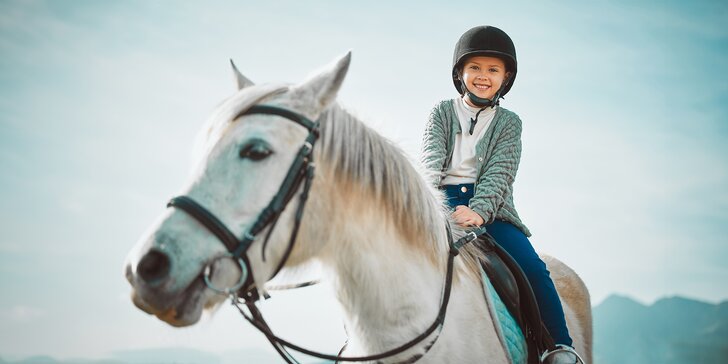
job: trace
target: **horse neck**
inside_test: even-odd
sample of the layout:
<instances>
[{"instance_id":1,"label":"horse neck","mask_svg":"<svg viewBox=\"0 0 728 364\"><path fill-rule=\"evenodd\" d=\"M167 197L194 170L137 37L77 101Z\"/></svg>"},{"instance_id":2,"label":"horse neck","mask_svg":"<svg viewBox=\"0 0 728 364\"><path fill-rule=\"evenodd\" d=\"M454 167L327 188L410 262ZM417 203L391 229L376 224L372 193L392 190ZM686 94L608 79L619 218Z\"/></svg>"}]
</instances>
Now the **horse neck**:
<instances>
[{"instance_id":1,"label":"horse neck","mask_svg":"<svg viewBox=\"0 0 728 364\"><path fill-rule=\"evenodd\" d=\"M341 185L331 185L317 190L327 193L326 199L322 196L319 200L336 201L329 205L312 205L318 213L313 214L326 223L327 231L323 236L326 242L318 257L331 282L338 300L342 306L348 337L346 355L367 355L386 351L417 336L430 326L437 316L445 277L446 256L442 255L433 261L432 256L402 235L399 229L369 198L357 193L346 193L347 188ZM332 181L327 178L322 178L318 181Z\"/></svg>"},{"instance_id":2,"label":"horse neck","mask_svg":"<svg viewBox=\"0 0 728 364\"><path fill-rule=\"evenodd\" d=\"M403 343L418 335L431 325L438 313L444 281L444 264L434 264L423 254L385 225L352 224L360 228L350 228L350 233L341 240L337 247L335 256L331 257L329 266L332 270L333 285L346 317L346 325L349 336L349 346L346 353L369 354L384 351L392 348L392 343Z\"/></svg>"},{"instance_id":3,"label":"horse neck","mask_svg":"<svg viewBox=\"0 0 728 364\"><path fill-rule=\"evenodd\" d=\"M320 248L310 252L318 257L325 269L329 269L335 291L344 311L348 336L347 355L367 355L382 352L409 341L423 332L434 322L442 301L447 256L445 220L433 195L428 195L428 188L402 156L370 135L364 136L356 123L342 123L340 119L322 128L323 150L319 150L319 167L312 191L309 220L303 229L310 231L308 242ZM429 362L475 362L484 356L505 358L486 310L481 288L475 280L457 276L453 288L447 322L437 345L427 356ZM366 156L367 150L378 150L380 154ZM336 114L327 116L333 118L348 117ZM370 144L357 144L368 138ZM377 164L383 160L391 162L385 165Z\"/></svg>"}]
</instances>

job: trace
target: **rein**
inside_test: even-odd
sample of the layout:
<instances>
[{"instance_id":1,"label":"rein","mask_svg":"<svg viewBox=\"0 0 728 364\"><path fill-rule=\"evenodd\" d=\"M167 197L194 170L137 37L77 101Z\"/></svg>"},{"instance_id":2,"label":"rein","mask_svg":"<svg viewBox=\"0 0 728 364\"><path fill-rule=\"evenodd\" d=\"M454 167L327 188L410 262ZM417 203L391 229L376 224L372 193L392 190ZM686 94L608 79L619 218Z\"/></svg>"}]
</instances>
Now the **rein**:
<instances>
[{"instance_id":1,"label":"rein","mask_svg":"<svg viewBox=\"0 0 728 364\"><path fill-rule=\"evenodd\" d=\"M392 364L407 364L414 363L423 357L432 348L439 337L443 327L451 293L454 265L454 259L459 253L459 249L476 239L481 233L485 232L485 228L469 233L453 244L448 226L449 251L445 286L439 312L432 324L422 333L406 343L382 353L367 356L351 357L340 356L345 347L336 355L325 354L301 347L275 335L264 319L254 302L243 302L248 309L249 314L241 307L239 299L232 297L232 303L246 320L263 333L276 350L287 363L298 363L286 349L288 348L304 354L322 359L338 362L349 362L378 361L399 354L411 348L421 342L437 330L436 336L429 341L421 354L416 354L407 359L395 362Z\"/></svg>"},{"instance_id":2,"label":"rein","mask_svg":"<svg viewBox=\"0 0 728 364\"><path fill-rule=\"evenodd\" d=\"M310 120L304 116L283 108L267 105L255 105L233 118L254 114L267 114L281 116L299 124L308 129L309 133L292 164L277 193L240 240L211 212L188 196L178 196L171 199L167 206L181 209L202 224L226 246L228 252L211 260L205 268L202 274L205 283L211 290L230 297L233 305L238 309L242 316L264 335L287 363L298 363L286 348L308 355L327 360L350 362L377 361L402 353L421 342L437 330L436 336L429 341L422 353L395 363L402 364L413 363L420 359L432 348L439 337L443 327L452 287L454 259L459 253L459 249L476 239L480 235L485 232L485 228L472 231L454 243L448 224L447 235L450 248L448 258L443 296L438 314L433 323L421 334L406 343L385 352L369 356L347 357L339 355L344 351L345 347L336 355L323 354L301 347L279 337L274 334L256 305L260 297L256 288L248 256L248 250L259 233L270 226L263 245L263 260L265 261L265 246L283 210L293 198L296 191L303 185L296 211L294 224L286 251L269 280L276 276L287 260L295 243L314 173L313 148L319 136L319 123ZM241 271L240 281L230 287L220 288L213 285L210 278L213 263L223 258L231 258L239 264ZM246 305L247 314L240 304Z\"/></svg>"}]
</instances>

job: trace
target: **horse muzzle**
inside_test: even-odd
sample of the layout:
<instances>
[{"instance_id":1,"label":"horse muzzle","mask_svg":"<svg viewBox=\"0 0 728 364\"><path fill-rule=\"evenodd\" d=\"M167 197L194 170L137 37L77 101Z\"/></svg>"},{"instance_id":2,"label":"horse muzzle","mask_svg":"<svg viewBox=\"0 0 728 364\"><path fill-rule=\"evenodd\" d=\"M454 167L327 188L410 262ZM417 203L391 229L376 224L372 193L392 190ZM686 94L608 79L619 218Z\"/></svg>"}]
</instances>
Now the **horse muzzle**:
<instances>
[{"instance_id":1,"label":"horse muzzle","mask_svg":"<svg viewBox=\"0 0 728 364\"><path fill-rule=\"evenodd\" d=\"M131 297L134 304L143 311L153 315L173 326L186 326L191 325L199 321L203 310L214 306L242 287L246 281L247 276L247 268L243 262L229 259L227 253L220 255L208 260L206 264L198 266L191 280L185 283L175 278L172 259L162 251L155 249L151 249L141 257L137 264L128 263L126 267L126 277L133 289Z\"/></svg>"}]
</instances>

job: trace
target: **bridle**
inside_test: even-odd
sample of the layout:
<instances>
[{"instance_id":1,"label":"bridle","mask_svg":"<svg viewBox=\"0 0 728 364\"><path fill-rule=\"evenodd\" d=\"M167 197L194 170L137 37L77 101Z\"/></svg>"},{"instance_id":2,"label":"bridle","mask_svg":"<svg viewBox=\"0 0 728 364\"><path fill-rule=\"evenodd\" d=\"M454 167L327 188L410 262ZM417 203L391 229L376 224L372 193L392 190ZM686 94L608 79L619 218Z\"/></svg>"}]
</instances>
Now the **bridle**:
<instances>
[{"instance_id":1,"label":"bridle","mask_svg":"<svg viewBox=\"0 0 728 364\"><path fill-rule=\"evenodd\" d=\"M421 354L416 354L407 359L397 362L397 364L414 363L426 354L438 339L443 326L452 287L454 258L459 254L459 249L485 232L483 228L470 232L456 242L452 242L452 235L447 225L447 234L450 248L443 296L438 314L435 320L423 333L404 344L380 354L356 357L346 357L340 356L345 347L336 355L323 354L300 347L277 336L273 333L255 304L260 298L254 280L247 252L256 238L266 227L270 226L263 244L263 251L283 210L293 198L297 190L303 185L295 215L294 226L285 252L269 280L276 276L285 264L294 246L314 173L313 148L319 136L319 123L311 120L300 114L279 107L267 105L255 105L239 114L234 119L245 115L264 114L281 116L306 128L309 132L304 144L300 148L281 185L278 192L258 216L254 224L245 232L240 240L211 212L188 196L178 196L171 199L167 206L181 209L201 223L226 246L228 252L213 259L204 269L202 277L207 287L214 291L231 297L232 304L237 308L246 320L263 333L276 350L287 363L298 363L286 348L308 355L327 360L352 362L377 361L399 354L423 341L437 329L436 336L429 341ZM239 281L231 287L220 288L213 285L211 281L211 265L224 257L235 260L240 265L241 273ZM240 306L242 302L247 307L248 313Z\"/></svg>"},{"instance_id":2,"label":"bridle","mask_svg":"<svg viewBox=\"0 0 728 364\"><path fill-rule=\"evenodd\" d=\"M319 136L319 123L286 109L268 105L254 105L249 109L237 115L234 119L244 115L259 114L267 114L280 116L295 122L308 129L309 133L303 145L299 150L280 187L278 192L258 216L254 224L245 233L240 241L215 215L188 196L179 196L170 200L167 206L182 209L201 223L226 246L228 253L217 257L206 267L203 273L203 277L208 287L219 293L228 295L235 294L247 301L255 301L259 299L248 257L247 252L259 233L271 224L264 243L263 251L279 217L302 183L304 184L295 217L295 222L287 249L271 277L272 278L282 269L293 247L309 192L314 171L313 154L313 147ZM211 264L222 258L231 258L237 261L241 269L241 277L237 284L231 287L223 288L216 287L210 282Z\"/></svg>"}]
</instances>

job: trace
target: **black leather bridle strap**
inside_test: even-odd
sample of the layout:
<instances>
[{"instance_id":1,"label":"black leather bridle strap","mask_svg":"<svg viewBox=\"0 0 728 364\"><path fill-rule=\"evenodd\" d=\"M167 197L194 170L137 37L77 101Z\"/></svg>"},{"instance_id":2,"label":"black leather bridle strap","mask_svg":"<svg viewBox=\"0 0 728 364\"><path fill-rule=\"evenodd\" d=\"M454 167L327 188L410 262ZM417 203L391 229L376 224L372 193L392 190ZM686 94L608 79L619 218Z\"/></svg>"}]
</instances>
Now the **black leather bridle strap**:
<instances>
[{"instance_id":1,"label":"black leather bridle strap","mask_svg":"<svg viewBox=\"0 0 728 364\"><path fill-rule=\"evenodd\" d=\"M193 217L199 222L221 241L226 246L229 251L233 251L239 245L239 241L235 236L219 219L198 203L185 195L172 198L168 203L166 207L174 207L179 208L186 212Z\"/></svg>"},{"instance_id":2,"label":"black leather bridle strap","mask_svg":"<svg viewBox=\"0 0 728 364\"><path fill-rule=\"evenodd\" d=\"M283 267L287 261L294 246L295 242L300 226L306 202L308 198L311 185L314 173L314 167L311 163L306 169L303 191L302 192L299 199L299 204L295 214L294 227L293 227L287 248L282 258L273 273L272 277L275 277Z\"/></svg>"},{"instance_id":3,"label":"black leather bridle strap","mask_svg":"<svg viewBox=\"0 0 728 364\"><path fill-rule=\"evenodd\" d=\"M311 133L304 144L299 150L295 159L281 185L279 191L269 204L263 211L250 229L248 234L252 236L256 236L268 225L275 222L295 194L296 190L308 175L312 177L312 173L308 173L309 169L313 169L312 162L312 144L315 140ZM264 244L266 246L269 234ZM307 194L308 190L303 192Z\"/></svg>"},{"instance_id":4,"label":"black leather bridle strap","mask_svg":"<svg viewBox=\"0 0 728 364\"><path fill-rule=\"evenodd\" d=\"M301 125L311 131L318 129L318 123L310 120L302 115L286 109L270 105L254 105L248 109L241 112L232 119L236 119L242 115L260 114L277 115L288 119Z\"/></svg>"},{"instance_id":5,"label":"black leather bridle strap","mask_svg":"<svg viewBox=\"0 0 728 364\"><path fill-rule=\"evenodd\" d=\"M309 162L305 159L309 154L311 149L310 145L306 144L300 150L295 160L279 189L278 193L260 215L249 231L250 235L255 236L276 218L282 211L295 193L295 189L301 182L306 172L301 169Z\"/></svg>"},{"instance_id":6,"label":"black leather bridle strap","mask_svg":"<svg viewBox=\"0 0 728 364\"><path fill-rule=\"evenodd\" d=\"M240 115L255 114L271 114L281 116L289 119L309 129L309 134L306 139L303 146L298 151L297 155L281 185L278 192L267 206L258 217L256 221L248 231L239 245L236 249L230 252L235 256L240 256L246 252L255 237L267 226L277 219L280 214L296 192L296 189L301 183L307 174L308 167L312 164L313 154L312 155L313 147L319 135L317 122L313 122L298 114L292 112L288 110L266 105L255 105ZM293 229L297 232L297 227Z\"/></svg>"}]
</instances>

